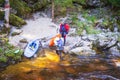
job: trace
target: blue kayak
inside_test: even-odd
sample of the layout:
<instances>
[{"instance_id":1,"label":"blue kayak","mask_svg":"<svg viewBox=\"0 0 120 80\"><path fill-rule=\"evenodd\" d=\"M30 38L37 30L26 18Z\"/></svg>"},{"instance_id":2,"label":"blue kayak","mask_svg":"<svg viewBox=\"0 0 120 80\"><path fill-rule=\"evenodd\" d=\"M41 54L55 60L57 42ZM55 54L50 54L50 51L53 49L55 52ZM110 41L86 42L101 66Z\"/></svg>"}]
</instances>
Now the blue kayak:
<instances>
[{"instance_id":1,"label":"blue kayak","mask_svg":"<svg viewBox=\"0 0 120 80\"><path fill-rule=\"evenodd\" d=\"M27 45L24 52L24 56L28 58L30 58L34 56L37 52L41 46L40 40L39 39L35 39L37 40L30 41Z\"/></svg>"}]
</instances>

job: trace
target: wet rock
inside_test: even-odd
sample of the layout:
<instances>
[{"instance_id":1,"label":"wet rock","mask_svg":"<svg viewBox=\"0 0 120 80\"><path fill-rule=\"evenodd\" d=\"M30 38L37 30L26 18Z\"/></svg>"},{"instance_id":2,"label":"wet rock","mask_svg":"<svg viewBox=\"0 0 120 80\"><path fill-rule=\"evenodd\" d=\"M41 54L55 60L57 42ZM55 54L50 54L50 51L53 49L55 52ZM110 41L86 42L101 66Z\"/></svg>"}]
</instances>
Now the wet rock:
<instances>
[{"instance_id":1,"label":"wet rock","mask_svg":"<svg viewBox=\"0 0 120 80\"><path fill-rule=\"evenodd\" d=\"M14 27L12 27L10 35L13 36L18 35L23 32L22 30L18 29L17 29Z\"/></svg>"},{"instance_id":2,"label":"wet rock","mask_svg":"<svg viewBox=\"0 0 120 80\"><path fill-rule=\"evenodd\" d=\"M27 43L28 42L27 39L21 39L20 42L23 43Z\"/></svg>"},{"instance_id":3,"label":"wet rock","mask_svg":"<svg viewBox=\"0 0 120 80\"><path fill-rule=\"evenodd\" d=\"M69 51L70 54L74 54L73 53L77 55L83 55L88 56L97 54L94 52L96 51L94 51L88 47L78 47Z\"/></svg>"}]
</instances>

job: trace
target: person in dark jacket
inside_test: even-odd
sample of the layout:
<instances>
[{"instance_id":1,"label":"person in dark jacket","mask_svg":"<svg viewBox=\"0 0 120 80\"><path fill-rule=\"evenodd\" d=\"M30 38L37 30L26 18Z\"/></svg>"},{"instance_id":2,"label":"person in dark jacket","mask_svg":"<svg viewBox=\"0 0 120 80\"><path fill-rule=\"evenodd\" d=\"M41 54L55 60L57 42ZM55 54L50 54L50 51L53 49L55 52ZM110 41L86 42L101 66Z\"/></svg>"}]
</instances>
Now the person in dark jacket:
<instances>
[{"instance_id":1,"label":"person in dark jacket","mask_svg":"<svg viewBox=\"0 0 120 80\"><path fill-rule=\"evenodd\" d=\"M66 35L68 34L70 27L67 23L61 23L60 26L59 31L62 36L64 39L64 45L65 47L66 39Z\"/></svg>"}]
</instances>

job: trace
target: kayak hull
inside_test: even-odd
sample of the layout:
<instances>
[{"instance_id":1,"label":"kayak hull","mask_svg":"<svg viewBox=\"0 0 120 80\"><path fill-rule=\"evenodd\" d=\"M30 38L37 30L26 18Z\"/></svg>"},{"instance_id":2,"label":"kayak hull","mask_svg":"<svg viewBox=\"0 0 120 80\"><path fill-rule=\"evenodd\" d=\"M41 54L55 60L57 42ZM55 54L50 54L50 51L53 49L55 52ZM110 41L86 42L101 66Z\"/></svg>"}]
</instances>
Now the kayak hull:
<instances>
[{"instance_id":1,"label":"kayak hull","mask_svg":"<svg viewBox=\"0 0 120 80\"><path fill-rule=\"evenodd\" d=\"M24 56L28 58L30 58L34 56L37 52L39 49L40 45L40 41L38 40L32 40L34 41L30 41L27 45L24 52ZM30 45L34 43L35 45L33 50Z\"/></svg>"}]
</instances>

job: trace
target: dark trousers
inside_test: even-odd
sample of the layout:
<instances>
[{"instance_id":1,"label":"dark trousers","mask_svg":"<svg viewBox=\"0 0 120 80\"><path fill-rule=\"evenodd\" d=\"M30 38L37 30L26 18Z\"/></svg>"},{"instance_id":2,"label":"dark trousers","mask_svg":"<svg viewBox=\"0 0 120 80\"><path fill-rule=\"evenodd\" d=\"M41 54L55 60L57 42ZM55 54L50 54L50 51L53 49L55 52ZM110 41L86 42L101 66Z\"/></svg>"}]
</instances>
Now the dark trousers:
<instances>
[{"instance_id":1,"label":"dark trousers","mask_svg":"<svg viewBox=\"0 0 120 80\"><path fill-rule=\"evenodd\" d=\"M66 43L66 36L62 36L62 37L64 40L64 47Z\"/></svg>"},{"instance_id":2,"label":"dark trousers","mask_svg":"<svg viewBox=\"0 0 120 80\"><path fill-rule=\"evenodd\" d=\"M63 50L56 50L56 53L60 56L60 60L62 60L62 54Z\"/></svg>"}]
</instances>

